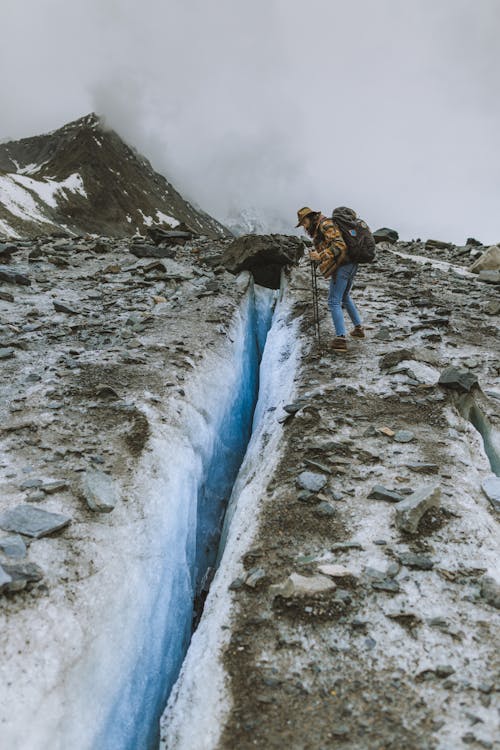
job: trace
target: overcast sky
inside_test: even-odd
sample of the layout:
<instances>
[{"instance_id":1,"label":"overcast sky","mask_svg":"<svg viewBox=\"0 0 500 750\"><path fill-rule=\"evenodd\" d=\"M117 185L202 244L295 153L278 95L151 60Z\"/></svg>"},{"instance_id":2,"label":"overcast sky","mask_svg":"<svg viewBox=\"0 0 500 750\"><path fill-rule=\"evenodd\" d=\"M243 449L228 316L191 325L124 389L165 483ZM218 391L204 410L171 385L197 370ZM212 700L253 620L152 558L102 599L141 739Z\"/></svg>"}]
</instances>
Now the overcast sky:
<instances>
[{"instance_id":1,"label":"overcast sky","mask_svg":"<svg viewBox=\"0 0 500 750\"><path fill-rule=\"evenodd\" d=\"M500 0L255 0L1 0L2 40L0 47L0 138L18 138L52 129L95 109L182 192L222 220L241 208L254 207L276 230L294 226L297 209L306 204L329 213L335 205L353 206L374 228L384 225L397 228L403 238L430 236L462 242L471 234L486 242L500 241Z\"/></svg>"}]
</instances>

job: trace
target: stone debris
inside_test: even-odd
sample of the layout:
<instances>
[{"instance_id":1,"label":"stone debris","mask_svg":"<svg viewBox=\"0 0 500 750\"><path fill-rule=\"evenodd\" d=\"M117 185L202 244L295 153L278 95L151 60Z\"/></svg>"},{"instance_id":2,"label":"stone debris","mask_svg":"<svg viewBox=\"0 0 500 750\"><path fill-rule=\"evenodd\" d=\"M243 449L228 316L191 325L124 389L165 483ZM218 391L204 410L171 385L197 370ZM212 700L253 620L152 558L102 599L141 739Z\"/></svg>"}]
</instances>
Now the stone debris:
<instances>
[{"instance_id":1,"label":"stone debris","mask_svg":"<svg viewBox=\"0 0 500 750\"><path fill-rule=\"evenodd\" d=\"M411 534L416 534L421 517L431 508L439 507L441 493L439 484L421 487L400 503L396 505L396 525L403 532Z\"/></svg>"},{"instance_id":2,"label":"stone debris","mask_svg":"<svg viewBox=\"0 0 500 750\"><path fill-rule=\"evenodd\" d=\"M398 554L398 558L401 564L407 567L423 570L432 570L434 566L434 562L428 555L410 552L402 552Z\"/></svg>"},{"instance_id":3,"label":"stone debris","mask_svg":"<svg viewBox=\"0 0 500 750\"><path fill-rule=\"evenodd\" d=\"M469 392L472 388L478 384L477 375L466 369L454 366L450 366L443 371L438 381L440 385L446 388L463 392Z\"/></svg>"},{"instance_id":4,"label":"stone debris","mask_svg":"<svg viewBox=\"0 0 500 750\"><path fill-rule=\"evenodd\" d=\"M297 597L308 597L331 592L335 590L336 585L331 578L323 575L315 575L307 577L293 572L283 583L273 585L269 587L270 593L274 596L280 596L284 598Z\"/></svg>"},{"instance_id":5,"label":"stone debris","mask_svg":"<svg viewBox=\"0 0 500 750\"><path fill-rule=\"evenodd\" d=\"M404 500L404 496L394 491L388 489L381 485L375 485L370 492L367 497L370 499L385 501L393 503L398 503Z\"/></svg>"},{"instance_id":6,"label":"stone debris","mask_svg":"<svg viewBox=\"0 0 500 750\"><path fill-rule=\"evenodd\" d=\"M351 578L355 576L350 569L344 565L328 563L323 563L325 564L318 565L318 569L319 573L332 578Z\"/></svg>"},{"instance_id":7,"label":"stone debris","mask_svg":"<svg viewBox=\"0 0 500 750\"><path fill-rule=\"evenodd\" d=\"M105 513L111 512L115 507L118 501L118 494L113 479L102 471L98 469L88 469L85 473L82 482L82 489L84 497L90 509L96 512Z\"/></svg>"},{"instance_id":8,"label":"stone debris","mask_svg":"<svg viewBox=\"0 0 500 750\"><path fill-rule=\"evenodd\" d=\"M61 530L70 524L71 518L63 514L50 512L35 506L21 504L0 514L0 528L6 531L10 531L14 532L38 539L44 536L49 535Z\"/></svg>"}]
</instances>

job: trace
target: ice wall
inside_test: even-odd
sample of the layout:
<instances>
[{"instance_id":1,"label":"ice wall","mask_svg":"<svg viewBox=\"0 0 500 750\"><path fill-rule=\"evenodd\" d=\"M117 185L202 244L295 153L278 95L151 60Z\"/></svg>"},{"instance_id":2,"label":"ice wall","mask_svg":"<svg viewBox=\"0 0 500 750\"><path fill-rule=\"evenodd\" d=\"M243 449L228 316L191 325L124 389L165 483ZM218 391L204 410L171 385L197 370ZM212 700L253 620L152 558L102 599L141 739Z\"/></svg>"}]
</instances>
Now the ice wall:
<instances>
[{"instance_id":1,"label":"ice wall","mask_svg":"<svg viewBox=\"0 0 500 750\"><path fill-rule=\"evenodd\" d=\"M225 519L219 566L205 605L202 619L193 637L178 680L173 689L161 723L161 747L165 750L210 750L216 747L230 701L223 664L223 652L229 638L233 595L229 588L230 584L242 571L241 557L250 546L257 527L260 505L266 492L266 488L280 460L281 440L283 427L278 417L284 414L282 407L294 398L294 380L299 354L299 341L296 320L292 321L286 291L282 288L261 360L259 397L254 414L253 429L243 462L233 487ZM259 289L257 295L257 308L268 310Z\"/></svg>"},{"instance_id":2,"label":"ice wall","mask_svg":"<svg viewBox=\"0 0 500 750\"><path fill-rule=\"evenodd\" d=\"M207 568L215 564L226 504L250 438L259 382L259 362L271 321L276 292L251 286L242 304L239 318L231 333L234 343L231 361L216 372L206 373L219 387L192 401L187 413L186 444L172 452L173 445L158 437L153 451L157 465L149 469L157 475L154 481L147 480L144 490L155 495L154 505L164 508L151 532L143 574L141 598L134 600L134 589L130 590L130 612L124 612L136 634L128 643L131 652L125 655L122 671L107 712L92 745L95 750L147 750L158 745L158 721L172 686L176 679L190 639L194 602ZM123 644L110 642L109 649L120 649Z\"/></svg>"}]
</instances>

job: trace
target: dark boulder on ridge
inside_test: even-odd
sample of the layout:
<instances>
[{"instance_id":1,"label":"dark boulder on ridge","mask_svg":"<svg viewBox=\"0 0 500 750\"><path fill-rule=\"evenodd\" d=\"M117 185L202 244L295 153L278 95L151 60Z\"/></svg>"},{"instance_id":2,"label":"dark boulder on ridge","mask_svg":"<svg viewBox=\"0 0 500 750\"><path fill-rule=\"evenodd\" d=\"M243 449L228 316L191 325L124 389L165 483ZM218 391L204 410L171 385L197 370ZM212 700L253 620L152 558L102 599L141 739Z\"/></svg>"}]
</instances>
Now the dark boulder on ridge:
<instances>
[{"instance_id":1,"label":"dark boulder on ridge","mask_svg":"<svg viewBox=\"0 0 500 750\"><path fill-rule=\"evenodd\" d=\"M228 246L220 262L227 270L235 274L245 270L251 271L257 284L274 289L280 288L281 268L296 264L302 256L304 251L304 242L295 236L275 234L269 235L245 235L238 238Z\"/></svg>"},{"instance_id":2,"label":"dark boulder on ridge","mask_svg":"<svg viewBox=\"0 0 500 750\"><path fill-rule=\"evenodd\" d=\"M377 230L372 234L374 238L376 243L384 242L388 242L393 244L397 242L399 238L399 234L396 230L384 227Z\"/></svg>"}]
</instances>

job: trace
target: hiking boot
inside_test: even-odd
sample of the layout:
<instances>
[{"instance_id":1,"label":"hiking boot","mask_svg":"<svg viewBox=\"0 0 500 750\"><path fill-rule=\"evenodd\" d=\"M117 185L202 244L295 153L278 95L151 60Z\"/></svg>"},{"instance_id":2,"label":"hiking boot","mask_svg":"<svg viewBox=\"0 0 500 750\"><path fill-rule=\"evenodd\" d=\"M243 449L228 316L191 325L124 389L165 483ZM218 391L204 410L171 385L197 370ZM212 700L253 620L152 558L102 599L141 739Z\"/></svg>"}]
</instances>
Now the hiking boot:
<instances>
[{"instance_id":1,"label":"hiking boot","mask_svg":"<svg viewBox=\"0 0 500 750\"><path fill-rule=\"evenodd\" d=\"M340 336L335 338L334 337L332 344L331 343L331 348L336 351L347 351L347 342L345 336Z\"/></svg>"},{"instance_id":2,"label":"hiking boot","mask_svg":"<svg viewBox=\"0 0 500 750\"><path fill-rule=\"evenodd\" d=\"M356 326L355 327L350 333L351 336L357 338L363 338L365 337L365 333L364 328L360 325Z\"/></svg>"}]
</instances>

